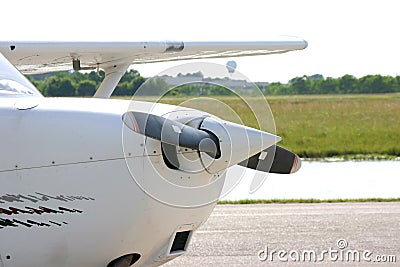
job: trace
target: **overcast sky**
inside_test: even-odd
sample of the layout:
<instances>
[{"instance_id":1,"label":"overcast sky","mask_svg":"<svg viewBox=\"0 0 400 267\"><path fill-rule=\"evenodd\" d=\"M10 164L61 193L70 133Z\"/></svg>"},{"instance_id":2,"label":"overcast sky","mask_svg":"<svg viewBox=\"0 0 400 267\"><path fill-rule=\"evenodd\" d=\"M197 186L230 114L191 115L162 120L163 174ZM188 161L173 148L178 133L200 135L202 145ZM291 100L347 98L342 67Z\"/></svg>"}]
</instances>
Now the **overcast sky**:
<instances>
[{"instance_id":1,"label":"overcast sky","mask_svg":"<svg viewBox=\"0 0 400 267\"><path fill-rule=\"evenodd\" d=\"M270 35L292 35L308 40L309 46L306 50L277 55L236 59L239 71L254 81L285 81L296 76L318 74L326 76L339 77L345 74L352 74L358 77L370 74L395 75L400 74L400 39L399 34L400 14L398 1L380 0L353 1L349 0L305 0L225 1L217 0L183 1L172 0L164 1L124 1L120 0L104 1L71 0L59 1L27 1L15 0L1 2L0 28L0 40L105 40L109 41L116 40L146 41L151 40L197 40L201 41L224 40L264 40ZM179 63L174 62L136 67L145 76L151 76ZM215 60L223 65L228 60Z\"/></svg>"}]
</instances>

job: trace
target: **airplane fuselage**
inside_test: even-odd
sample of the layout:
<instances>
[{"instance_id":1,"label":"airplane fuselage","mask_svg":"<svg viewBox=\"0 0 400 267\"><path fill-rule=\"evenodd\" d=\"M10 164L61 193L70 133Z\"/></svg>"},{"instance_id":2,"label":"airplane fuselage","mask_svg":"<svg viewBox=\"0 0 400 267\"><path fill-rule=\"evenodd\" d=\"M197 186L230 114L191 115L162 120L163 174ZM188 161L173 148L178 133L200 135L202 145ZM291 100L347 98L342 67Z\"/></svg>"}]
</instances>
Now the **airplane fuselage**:
<instances>
[{"instance_id":1,"label":"airplane fuselage","mask_svg":"<svg viewBox=\"0 0 400 267\"><path fill-rule=\"evenodd\" d=\"M132 254L139 259L135 266L149 266L158 265L185 252L192 232L206 220L212 211L223 185L224 173L211 174L205 171L185 172L166 166L159 142L129 130L124 124L121 116L130 108L137 110L149 110L150 103L119 100L39 98L0 98L0 116L1 126L0 137L2 160L0 164L0 267L31 266L105 266L112 260L124 255ZM176 107L157 104L153 112L160 115L175 111ZM180 247L173 244L177 233L183 233ZM207 190L207 194L191 190L191 186L201 190ZM208 184L208 188L198 188Z\"/></svg>"}]
</instances>

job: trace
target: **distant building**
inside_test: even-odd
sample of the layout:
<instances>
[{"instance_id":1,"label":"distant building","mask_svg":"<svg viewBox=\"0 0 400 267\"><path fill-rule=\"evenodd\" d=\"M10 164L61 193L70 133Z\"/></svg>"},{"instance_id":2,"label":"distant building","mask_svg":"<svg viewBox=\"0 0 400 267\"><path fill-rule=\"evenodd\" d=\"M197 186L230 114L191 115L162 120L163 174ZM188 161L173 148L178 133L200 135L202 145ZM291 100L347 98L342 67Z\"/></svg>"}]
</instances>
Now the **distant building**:
<instances>
[{"instance_id":1,"label":"distant building","mask_svg":"<svg viewBox=\"0 0 400 267\"><path fill-rule=\"evenodd\" d=\"M228 77L222 78L206 78L200 73L196 73L192 74L184 74L186 75L179 74L175 77L165 75L160 77L171 87L175 87L180 85L192 83L200 83L200 82L216 84L217 85L221 85L231 89L249 90L253 90L255 84L262 90L268 86L269 82L258 82L254 83L243 80L237 80L226 78Z\"/></svg>"}]
</instances>

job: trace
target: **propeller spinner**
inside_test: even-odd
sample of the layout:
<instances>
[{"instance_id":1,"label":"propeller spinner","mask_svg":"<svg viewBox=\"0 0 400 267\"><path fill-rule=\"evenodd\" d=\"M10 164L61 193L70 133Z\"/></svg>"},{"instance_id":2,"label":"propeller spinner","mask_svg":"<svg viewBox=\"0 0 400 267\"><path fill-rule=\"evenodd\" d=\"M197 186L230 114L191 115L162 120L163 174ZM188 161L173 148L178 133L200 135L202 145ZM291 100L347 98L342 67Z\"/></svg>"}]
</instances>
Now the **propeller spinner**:
<instances>
[{"instance_id":1,"label":"propeller spinner","mask_svg":"<svg viewBox=\"0 0 400 267\"><path fill-rule=\"evenodd\" d=\"M183 123L156 115L142 112L129 111L123 115L123 120L127 127L134 131L147 137L162 141L164 151L168 151L169 154L174 153L171 147L176 146L192 149L199 151L205 168L208 172L213 173L229 167L236 164L249 168L265 172L287 174L296 172L301 167L301 160L297 155L279 146L275 145L281 139L278 136L245 126L209 117L195 118L196 123ZM172 164L179 169L179 161ZM168 157L173 159L176 157L170 156Z\"/></svg>"}]
</instances>

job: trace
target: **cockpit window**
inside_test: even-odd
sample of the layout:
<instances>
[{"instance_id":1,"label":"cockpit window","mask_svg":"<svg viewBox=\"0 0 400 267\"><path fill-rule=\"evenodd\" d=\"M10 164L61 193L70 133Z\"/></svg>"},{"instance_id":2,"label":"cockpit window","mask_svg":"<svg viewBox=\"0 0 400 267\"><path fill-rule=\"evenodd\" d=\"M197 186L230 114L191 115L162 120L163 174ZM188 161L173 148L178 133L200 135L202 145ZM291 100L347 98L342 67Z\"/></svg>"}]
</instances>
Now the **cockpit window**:
<instances>
[{"instance_id":1,"label":"cockpit window","mask_svg":"<svg viewBox=\"0 0 400 267\"><path fill-rule=\"evenodd\" d=\"M3 79L0 79L0 94L17 95L31 95L31 96L35 95L35 92L21 84L15 81Z\"/></svg>"},{"instance_id":2,"label":"cockpit window","mask_svg":"<svg viewBox=\"0 0 400 267\"><path fill-rule=\"evenodd\" d=\"M40 93L29 80L16 69L0 52L0 97L43 97Z\"/></svg>"}]
</instances>

